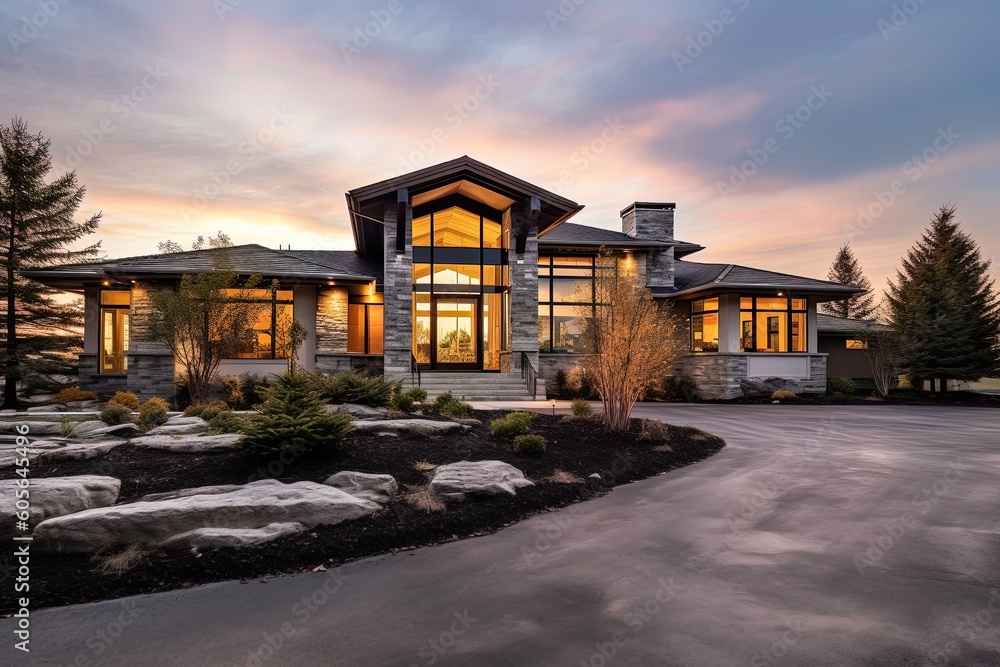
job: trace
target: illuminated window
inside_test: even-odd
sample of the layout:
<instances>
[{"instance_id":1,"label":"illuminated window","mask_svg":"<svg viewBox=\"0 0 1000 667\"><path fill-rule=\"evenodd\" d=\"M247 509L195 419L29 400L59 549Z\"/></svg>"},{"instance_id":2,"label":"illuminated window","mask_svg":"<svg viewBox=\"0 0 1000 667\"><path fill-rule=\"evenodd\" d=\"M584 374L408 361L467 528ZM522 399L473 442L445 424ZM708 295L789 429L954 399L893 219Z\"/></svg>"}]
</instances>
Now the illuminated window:
<instances>
[{"instance_id":1,"label":"illuminated window","mask_svg":"<svg viewBox=\"0 0 1000 667\"><path fill-rule=\"evenodd\" d=\"M591 256L539 257L539 348L540 352L571 354L583 353L584 335L588 321L594 316L594 274L595 258Z\"/></svg>"},{"instance_id":2,"label":"illuminated window","mask_svg":"<svg viewBox=\"0 0 1000 667\"><path fill-rule=\"evenodd\" d=\"M869 345L867 341L855 339L848 339L846 342L846 349L853 350L864 350L869 349Z\"/></svg>"},{"instance_id":3,"label":"illuminated window","mask_svg":"<svg viewBox=\"0 0 1000 667\"><path fill-rule=\"evenodd\" d=\"M807 311L807 300L799 298L769 297L742 297L740 317L740 349L744 352L808 352Z\"/></svg>"},{"instance_id":4,"label":"illuminated window","mask_svg":"<svg viewBox=\"0 0 1000 667\"><path fill-rule=\"evenodd\" d=\"M100 296L101 305L100 314L100 355L99 368L101 374L125 374L127 370L127 355L129 347L131 292L122 290L102 290Z\"/></svg>"},{"instance_id":5,"label":"illuminated window","mask_svg":"<svg viewBox=\"0 0 1000 667\"><path fill-rule=\"evenodd\" d=\"M241 359L287 359L292 353L289 335L294 318L293 290L249 289L226 289L221 292L226 296L241 302L259 305L256 321L251 325L254 335L235 357Z\"/></svg>"},{"instance_id":6,"label":"illuminated window","mask_svg":"<svg viewBox=\"0 0 1000 667\"><path fill-rule=\"evenodd\" d=\"M717 352L719 348L719 298L711 298L692 302L691 330L692 336L692 352Z\"/></svg>"},{"instance_id":7,"label":"illuminated window","mask_svg":"<svg viewBox=\"0 0 1000 667\"><path fill-rule=\"evenodd\" d=\"M359 354L383 354L384 336L384 308L383 304L361 303L350 303L348 313L348 352Z\"/></svg>"}]
</instances>

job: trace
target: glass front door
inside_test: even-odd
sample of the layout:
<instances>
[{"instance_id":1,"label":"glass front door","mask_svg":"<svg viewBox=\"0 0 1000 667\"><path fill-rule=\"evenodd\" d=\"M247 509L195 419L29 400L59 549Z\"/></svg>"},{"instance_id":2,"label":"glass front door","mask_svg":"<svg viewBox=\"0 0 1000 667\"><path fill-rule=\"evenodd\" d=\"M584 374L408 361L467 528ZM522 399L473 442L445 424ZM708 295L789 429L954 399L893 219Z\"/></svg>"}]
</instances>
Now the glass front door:
<instances>
[{"instance_id":1,"label":"glass front door","mask_svg":"<svg viewBox=\"0 0 1000 667\"><path fill-rule=\"evenodd\" d=\"M479 314L479 299L475 297L435 297L433 299L433 309L434 321L432 328L434 339L431 345L433 352L432 367L440 370L451 369L457 370L468 369L477 369L481 367L480 353Z\"/></svg>"}]
</instances>

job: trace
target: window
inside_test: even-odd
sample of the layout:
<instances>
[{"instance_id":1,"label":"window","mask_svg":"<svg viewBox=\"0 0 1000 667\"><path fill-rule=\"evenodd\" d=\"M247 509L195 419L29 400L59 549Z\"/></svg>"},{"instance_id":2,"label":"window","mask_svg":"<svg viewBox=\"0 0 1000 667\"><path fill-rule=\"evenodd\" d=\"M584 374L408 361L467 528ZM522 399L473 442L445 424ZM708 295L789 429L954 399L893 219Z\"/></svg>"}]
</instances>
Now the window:
<instances>
[{"instance_id":1,"label":"window","mask_svg":"<svg viewBox=\"0 0 1000 667\"><path fill-rule=\"evenodd\" d=\"M384 308L383 304L359 303L350 303L348 307L348 352L359 354L382 354L384 337Z\"/></svg>"},{"instance_id":2,"label":"window","mask_svg":"<svg viewBox=\"0 0 1000 667\"><path fill-rule=\"evenodd\" d=\"M717 352L719 348L719 298L711 298L692 302L691 330L692 334L692 352Z\"/></svg>"},{"instance_id":3,"label":"window","mask_svg":"<svg viewBox=\"0 0 1000 667\"><path fill-rule=\"evenodd\" d=\"M547 353L577 354L583 352L583 336L588 319L582 311L589 311L593 318L595 260L594 256L574 257L539 257L539 351Z\"/></svg>"},{"instance_id":4,"label":"window","mask_svg":"<svg viewBox=\"0 0 1000 667\"><path fill-rule=\"evenodd\" d=\"M808 352L807 311L807 300L799 298L769 297L742 297L740 317L740 349L744 352Z\"/></svg>"},{"instance_id":5,"label":"window","mask_svg":"<svg viewBox=\"0 0 1000 667\"><path fill-rule=\"evenodd\" d=\"M125 374L127 370L127 356L129 345L130 309L131 297L130 291L116 290L101 290L100 297L101 306L100 313L100 353L99 368L101 374Z\"/></svg>"},{"instance_id":6,"label":"window","mask_svg":"<svg viewBox=\"0 0 1000 667\"><path fill-rule=\"evenodd\" d=\"M855 339L847 339L846 342L846 349L851 350L865 350L869 349L869 345L867 341Z\"/></svg>"},{"instance_id":7,"label":"window","mask_svg":"<svg viewBox=\"0 0 1000 667\"><path fill-rule=\"evenodd\" d=\"M252 326L255 336L237 355L237 359L287 359L291 353L288 337L288 332L294 320L293 290L251 289L224 289L223 295L249 303L260 305L256 322Z\"/></svg>"}]
</instances>

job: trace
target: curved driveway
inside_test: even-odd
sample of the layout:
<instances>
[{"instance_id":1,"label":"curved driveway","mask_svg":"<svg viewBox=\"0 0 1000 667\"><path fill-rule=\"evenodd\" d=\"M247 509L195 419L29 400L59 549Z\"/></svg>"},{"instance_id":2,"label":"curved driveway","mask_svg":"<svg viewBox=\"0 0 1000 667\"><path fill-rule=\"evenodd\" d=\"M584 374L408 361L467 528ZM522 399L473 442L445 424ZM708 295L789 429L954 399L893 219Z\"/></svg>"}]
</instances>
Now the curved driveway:
<instances>
[{"instance_id":1,"label":"curved driveway","mask_svg":"<svg viewBox=\"0 0 1000 667\"><path fill-rule=\"evenodd\" d=\"M11 649L12 619L0 620L0 664L79 665L273 665L277 666L366 665L591 665L1000 665L1000 412L983 409L856 407L657 405L639 405L637 414L701 427L725 437L729 447L708 461L618 489L603 498L528 520L494 535L368 560L334 571L245 584L223 583L195 589L34 613L31 655L26 659Z\"/></svg>"}]
</instances>

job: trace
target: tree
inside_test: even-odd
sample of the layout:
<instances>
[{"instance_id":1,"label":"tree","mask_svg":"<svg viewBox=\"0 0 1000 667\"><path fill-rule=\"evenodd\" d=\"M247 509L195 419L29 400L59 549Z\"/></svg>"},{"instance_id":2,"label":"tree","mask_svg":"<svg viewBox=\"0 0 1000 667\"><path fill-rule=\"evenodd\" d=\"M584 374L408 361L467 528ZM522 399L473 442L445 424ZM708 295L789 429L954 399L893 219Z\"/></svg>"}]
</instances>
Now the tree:
<instances>
[{"instance_id":1,"label":"tree","mask_svg":"<svg viewBox=\"0 0 1000 667\"><path fill-rule=\"evenodd\" d=\"M887 397L899 378L903 370L903 349L901 335L890 325L891 316L884 302L873 312L875 316L861 335L861 339L865 346L864 350L872 369L876 392L883 397Z\"/></svg>"},{"instance_id":2,"label":"tree","mask_svg":"<svg viewBox=\"0 0 1000 667\"><path fill-rule=\"evenodd\" d=\"M147 328L150 338L168 345L182 370L194 405L206 401L222 360L235 357L256 344L255 324L268 308L267 304L256 301L251 290L267 287L260 276L252 276L241 283L237 274L228 270L183 275L176 290L156 290L151 292L148 311L136 313L139 325Z\"/></svg>"},{"instance_id":3,"label":"tree","mask_svg":"<svg viewBox=\"0 0 1000 667\"><path fill-rule=\"evenodd\" d=\"M584 320L583 347L587 354L580 364L586 377L590 378L602 401L606 426L613 430L627 431L632 410L636 401L666 377L674 360L681 352L680 334L682 324L673 309L655 300L638 274L633 260L603 250L597 262L593 314L589 306L578 308L578 316Z\"/></svg>"},{"instance_id":4,"label":"tree","mask_svg":"<svg viewBox=\"0 0 1000 667\"><path fill-rule=\"evenodd\" d=\"M222 231L219 231L216 237L210 237L207 241L200 234L192 244L192 250L196 251L206 249L206 243L208 249L220 249L234 246L230 237ZM179 243L169 240L158 243L158 252L165 254L184 252L184 248Z\"/></svg>"},{"instance_id":5,"label":"tree","mask_svg":"<svg viewBox=\"0 0 1000 667\"><path fill-rule=\"evenodd\" d=\"M0 286L6 298L6 312L0 316L0 326L5 332L3 359L5 382L3 408L18 407L17 384L28 372L45 373L68 369L67 349L82 344L82 333L79 329L82 307L79 303L66 303L57 298L59 292L22 276L21 271L59 264L88 261L98 254L100 243L73 250L69 248L84 237L97 231L101 216L100 212L81 222L74 221L74 216L83 201L86 189L77 185L76 172L69 172L48 183L46 177L52 166L49 141L40 134L32 135L22 119L14 117L9 126L0 126L0 259L4 270L0 272Z\"/></svg>"},{"instance_id":6,"label":"tree","mask_svg":"<svg viewBox=\"0 0 1000 667\"><path fill-rule=\"evenodd\" d=\"M860 265L848 243L841 247L828 274L828 280L841 284L855 286L861 288L866 291L854 295L847 299L838 301L828 302L821 305L823 312L837 317L870 320L874 318L876 309L875 298L870 280L865 276Z\"/></svg>"},{"instance_id":7,"label":"tree","mask_svg":"<svg viewBox=\"0 0 1000 667\"><path fill-rule=\"evenodd\" d=\"M990 260L983 260L977 245L968 234L959 229L954 206L944 205L932 219L929 227L903 260L895 282L890 281L886 295L894 327L901 337L902 361L907 371L919 377L930 378L933 391L935 378L940 379L942 391L947 390L948 379L974 381L994 373L1000 368L1000 304L989 274Z\"/></svg>"}]
</instances>

